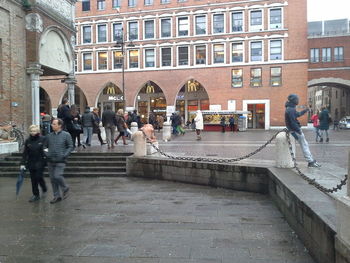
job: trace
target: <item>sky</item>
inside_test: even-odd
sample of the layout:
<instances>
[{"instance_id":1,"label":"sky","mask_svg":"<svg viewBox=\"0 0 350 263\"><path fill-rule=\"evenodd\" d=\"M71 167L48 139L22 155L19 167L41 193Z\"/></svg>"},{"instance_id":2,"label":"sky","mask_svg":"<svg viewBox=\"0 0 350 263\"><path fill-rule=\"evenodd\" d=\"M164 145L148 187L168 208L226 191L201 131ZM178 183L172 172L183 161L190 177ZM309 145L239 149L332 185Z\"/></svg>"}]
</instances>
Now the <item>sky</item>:
<instances>
[{"instance_id":1,"label":"sky","mask_svg":"<svg viewBox=\"0 0 350 263\"><path fill-rule=\"evenodd\" d=\"M350 18L350 0L307 0L308 6L308 21L313 21L328 20L344 18Z\"/></svg>"}]
</instances>

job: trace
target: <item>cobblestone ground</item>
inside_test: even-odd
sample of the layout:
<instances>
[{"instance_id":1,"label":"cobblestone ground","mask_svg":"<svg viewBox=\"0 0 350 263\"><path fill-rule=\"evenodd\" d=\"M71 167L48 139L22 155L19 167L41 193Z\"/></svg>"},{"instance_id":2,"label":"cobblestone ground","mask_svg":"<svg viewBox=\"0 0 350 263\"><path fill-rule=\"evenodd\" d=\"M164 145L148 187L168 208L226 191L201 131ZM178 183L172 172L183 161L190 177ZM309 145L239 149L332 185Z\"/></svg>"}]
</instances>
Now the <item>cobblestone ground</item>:
<instances>
[{"instance_id":1,"label":"cobblestone ground","mask_svg":"<svg viewBox=\"0 0 350 263\"><path fill-rule=\"evenodd\" d=\"M30 196L30 181L26 179L18 200L15 200L15 178L0 178L0 205L1 209L0 224L0 262L21 262L25 263L50 262L88 263L92 262L129 263L215 263L314 263L308 253L269 198L264 195L169 182L131 178L68 178L71 189L71 194L69 198L59 203L52 205L48 202L51 198L51 194L37 203L27 203Z\"/></svg>"}]
</instances>

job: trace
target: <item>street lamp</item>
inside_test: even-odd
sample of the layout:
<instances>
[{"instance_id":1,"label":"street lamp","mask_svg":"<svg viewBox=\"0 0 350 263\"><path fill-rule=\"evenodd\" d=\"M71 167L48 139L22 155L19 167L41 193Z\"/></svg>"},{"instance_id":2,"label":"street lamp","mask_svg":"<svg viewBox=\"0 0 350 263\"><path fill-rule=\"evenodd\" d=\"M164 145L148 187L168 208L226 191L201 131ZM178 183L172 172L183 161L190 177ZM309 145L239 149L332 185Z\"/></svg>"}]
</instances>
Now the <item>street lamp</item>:
<instances>
[{"instance_id":1,"label":"street lamp","mask_svg":"<svg viewBox=\"0 0 350 263\"><path fill-rule=\"evenodd\" d=\"M114 47L121 48L122 60L122 66L121 64L122 70L122 98L124 113L126 108L125 89L125 49L126 42L124 38L124 31L122 27L121 33L118 36L117 34L116 46ZM127 47L132 47L136 46L134 45L131 40L130 43L128 43Z\"/></svg>"}]
</instances>

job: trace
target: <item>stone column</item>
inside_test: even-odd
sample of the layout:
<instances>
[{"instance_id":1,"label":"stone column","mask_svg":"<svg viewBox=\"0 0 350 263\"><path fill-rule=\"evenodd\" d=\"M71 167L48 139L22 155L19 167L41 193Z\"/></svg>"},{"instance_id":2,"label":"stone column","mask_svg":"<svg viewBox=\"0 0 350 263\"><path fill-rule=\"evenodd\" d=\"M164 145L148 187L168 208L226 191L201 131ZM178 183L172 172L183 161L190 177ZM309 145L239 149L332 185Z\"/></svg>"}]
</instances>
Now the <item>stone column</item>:
<instances>
[{"instance_id":1,"label":"stone column","mask_svg":"<svg viewBox=\"0 0 350 263\"><path fill-rule=\"evenodd\" d=\"M276 147L276 167L281 168L293 168L294 166L291 156L288 141L287 143L286 132L282 132L277 135L275 149ZM291 144L292 142L292 148L295 155L295 142L294 138L290 135Z\"/></svg>"},{"instance_id":2,"label":"stone column","mask_svg":"<svg viewBox=\"0 0 350 263\"><path fill-rule=\"evenodd\" d=\"M170 140L171 140L171 123L169 122L164 122L163 125L163 134L162 139L166 142Z\"/></svg>"},{"instance_id":3,"label":"stone column","mask_svg":"<svg viewBox=\"0 0 350 263\"><path fill-rule=\"evenodd\" d=\"M30 76L31 89L32 97L31 103L32 105L32 124L39 125L40 125L40 77L43 73L43 69L42 71L41 66L39 63L30 63L28 69L27 67L27 72Z\"/></svg>"},{"instance_id":4,"label":"stone column","mask_svg":"<svg viewBox=\"0 0 350 263\"><path fill-rule=\"evenodd\" d=\"M142 157L147 155L146 140L145 136L144 136L142 131L136 131L132 136L132 138L134 142L134 156L137 157Z\"/></svg>"},{"instance_id":5,"label":"stone column","mask_svg":"<svg viewBox=\"0 0 350 263\"><path fill-rule=\"evenodd\" d=\"M68 89L68 97L69 103L70 105L75 104L75 86L77 82L75 76L72 74L70 74L65 80L66 85L67 83Z\"/></svg>"}]
</instances>

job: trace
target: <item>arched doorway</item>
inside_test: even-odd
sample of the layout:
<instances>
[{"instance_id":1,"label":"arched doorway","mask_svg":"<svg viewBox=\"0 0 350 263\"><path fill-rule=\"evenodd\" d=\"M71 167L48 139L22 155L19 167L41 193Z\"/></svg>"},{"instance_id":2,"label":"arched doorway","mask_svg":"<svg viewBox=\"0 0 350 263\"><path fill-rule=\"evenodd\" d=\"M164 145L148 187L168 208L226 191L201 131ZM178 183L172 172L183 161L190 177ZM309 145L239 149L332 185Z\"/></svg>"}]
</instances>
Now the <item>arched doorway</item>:
<instances>
[{"instance_id":1,"label":"arched doorway","mask_svg":"<svg viewBox=\"0 0 350 263\"><path fill-rule=\"evenodd\" d=\"M142 87L136 97L136 108L141 117L141 121L144 123L148 123L148 118L151 112L156 116L161 114L166 119L166 99L164 94L161 88L157 84L152 81L147 81Z\"/></svg>"},{"instance_id":2,"label":"arched doorway","mask_svg":"<svg viewBox=\"0 0 350 263\"><path fill-rule=\"evenodd\" d=\"M210 104L208 95L205 89L198 81L194 79L190 79L182 86L179 92L176 97L176 111L184 118L185 122L193 119L197 110L209 110L209 106Z\"/></svg>"},{"instance_id":3,"label":"arched doorway","mask_svg":"<svg viewBox=\"0 0 350 263\"><path fill-rule=\"evenodd\" d=\"M110 83L105 84L100 93L97 100L97 106L100 110L101 114L104 110L106 110L107 105L109 105L113 111L117 111L119 109L124 109L123 96L121 89L118 86L111 82L108 82Z\"/></svg>"},{"instance_id":4,"label":"arched doorway","mask_svg":"<svg viewBox=\"0 0 350 263\"><path fill-rule=\"evenodd\" d=\"M75 86L74 93L74 103L77 107L79 112L82 113L83 113L85 109L88 105L86 97L83 91L77 86ZM64 98L68 98L68 91L67 89L63 97Z\"/></svg>"},{"instance_id":5,"label":"arched doorway","mask_svg":"<svg viewBox=\"0 0 350 263\"><path fill-rule=\"evenodd\" d=\"M50 98L47 92L46 92L41 86L39 90L40 104L40 113L46 113L50 115L51 115L52 107Z\"/></svg>"}]
</instances>

